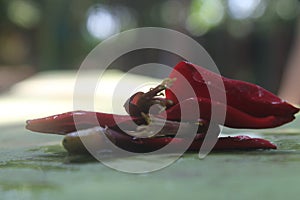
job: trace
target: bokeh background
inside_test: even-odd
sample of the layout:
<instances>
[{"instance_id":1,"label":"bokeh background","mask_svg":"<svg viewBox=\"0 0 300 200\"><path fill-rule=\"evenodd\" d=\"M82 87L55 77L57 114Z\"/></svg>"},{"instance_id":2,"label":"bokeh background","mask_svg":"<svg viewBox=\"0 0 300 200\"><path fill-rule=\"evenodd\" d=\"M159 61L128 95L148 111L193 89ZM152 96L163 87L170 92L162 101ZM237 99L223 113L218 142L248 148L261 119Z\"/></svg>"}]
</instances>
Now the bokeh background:
<instances>
[{"instance_id":1,"label":"bokeh background","mask_svg":"<svg viewBox=\"0 0 300 200\"><path fill-rule=\"evenodd\" d=\"M15 83L40 71L51 70L78 69L81 63L88 53L100 42L113 35L122 31L138 27L150 26L170 28L179 31L192 37L200 43L208 52L214 60L222 74L229 77L252 82L258 84L275 93L279 92L288 67L290 58L297 40L297 23L299 16L299 1L295 0L159 0L146 1L134 0L129 1L119 0L102 1L82 0L0 0L0 91L6 91ZM149 49L142 52L134 52L130 55L120 59L111 67L126 71L138 64L150 62L164 62L169 55L165 52Z\"/></svg>"},{"instance_id":2,"label":"bokeh background","mask_svg":"<svg viewBox=\"0 0 300 200\"><path fill-rule=\"evenodd\" d=\"M186 154L169 167L154 173L136 175L121 173L93 162L86 156L68 155L61 145L62 136L36 133L25 129L26 120L44 117L74 110L74 101L73 97L77 70L88 53L100 42L113 35L132 28L150 26L170 28L188 35L196 40L207 50L224 76L256 83L280 95L291 102L300 104L299 76L300 72L299 1L293 0L129 0L0 0L0 200L67 199L137 199L141 197L151 199L224 199L240 200L267 199L298 199L300 195L299 185L300 147L300 116L293 122L275 129L252 130L223 128L222 132L225 136L244 135L263 138L269 140L278 146L278 150L270 151L246 151L214 152L203 160L198 160L198 153ZM119 70L109 70L105 77L101 78L103 89L95 91L94 111L109 113L126 114L123 106L134 86L146 83L160 83L159 79L126 73L126 78L122 79L125 72L139 64L155 62L173 66L179 58L167 52L151 49L127 53L111 64L110 68ZM142 156L126 158L119 164L129 166L138 161L151 165L167 155L158 156L147 162ZM86 81L99 75L93 71L85 71L80 74ZM83 88L76 100L85 103L89 96ZM113 92L121 79L129 91ZM112 107L112 100L120 101ZM107 158L118 163L120 158L113 159Z\"/></svg>"}]
</instances>

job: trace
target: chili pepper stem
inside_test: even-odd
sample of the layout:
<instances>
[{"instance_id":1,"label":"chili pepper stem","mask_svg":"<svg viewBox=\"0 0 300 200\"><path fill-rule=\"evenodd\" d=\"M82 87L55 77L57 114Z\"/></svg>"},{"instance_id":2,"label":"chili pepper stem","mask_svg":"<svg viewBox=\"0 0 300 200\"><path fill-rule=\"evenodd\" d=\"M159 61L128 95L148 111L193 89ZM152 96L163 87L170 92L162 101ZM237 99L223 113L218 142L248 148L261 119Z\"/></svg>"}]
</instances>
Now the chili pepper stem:
<instances>
[{"instance_id":1,"label":"chili pepper stem","mask_svg":"<svg viewBox=\"0 0 300 200\"><path fill-rule=\"evenodd\" d=\"M159 96L165 96L165 95L162 91L172 86L176 78L167 78L163 80L161 84L154 88L151 88L148 92L144 93L142 92L138 92L133 95L125 102L124 106L127 112L132 116L141 116L142 114L143 113L148 114L150 109L152 105L157 105L162 106L158 109L158 113L160 113L172 105L173 105L173 101L168 99L163 98L159 98Z\"/></svg>"},{"instance_id":2,"label":"chili pepper stem","mask_svg":"<svg viewBox=\"0 0 300 200\"><path fill-rule=\"evenodd\" d=\"M142 112L141 114L145 121L148 126L151 122L151 120L150 116Z\"/></svg>"},{"instance_id":3,"label":"chili pepper stem","mask_svg":"<svg viewBox=\"0 0 300 200\"><path fill-rule=\"evenodd\" d=\"M155 98L155 96L164 96L163 92L162 94L161 92L166 89L171 87L172 86L174 81L176 81L176 78L167 78L163 80L161 84L154 88L149 90L147 93L145 93L142 95L141 96L137 102L137 106L139 107L143 107L146 104L150 105L149 107L157 103L157 99L159 102L159 104L165 107L170 103L172 103L173 102L169 100L163 101L165 100Z\"/></svg>"}]
</instances>

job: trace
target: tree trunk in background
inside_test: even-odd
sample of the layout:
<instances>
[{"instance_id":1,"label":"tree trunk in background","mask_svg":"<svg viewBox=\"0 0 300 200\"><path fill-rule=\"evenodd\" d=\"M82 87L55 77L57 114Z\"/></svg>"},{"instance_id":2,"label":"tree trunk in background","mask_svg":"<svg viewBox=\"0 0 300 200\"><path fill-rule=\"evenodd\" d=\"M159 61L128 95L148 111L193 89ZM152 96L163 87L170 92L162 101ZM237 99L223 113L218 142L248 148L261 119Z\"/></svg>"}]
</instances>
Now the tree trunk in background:
<instances>
[{"instance_id":1,"label":"tree trunk in background","mask_svg":"<svg viewBox=\"0 0 300 200\"><path fill-rule=\"evenodd\" d=\"M284 73L279 91L279 96L288 101L295 104L300 104L300 90L299 86L300 78L300 18L298 18L297 28L297 32L292 52L290 56L289 60L287 64L286 70Z\"/></svg>"}]
</instances>

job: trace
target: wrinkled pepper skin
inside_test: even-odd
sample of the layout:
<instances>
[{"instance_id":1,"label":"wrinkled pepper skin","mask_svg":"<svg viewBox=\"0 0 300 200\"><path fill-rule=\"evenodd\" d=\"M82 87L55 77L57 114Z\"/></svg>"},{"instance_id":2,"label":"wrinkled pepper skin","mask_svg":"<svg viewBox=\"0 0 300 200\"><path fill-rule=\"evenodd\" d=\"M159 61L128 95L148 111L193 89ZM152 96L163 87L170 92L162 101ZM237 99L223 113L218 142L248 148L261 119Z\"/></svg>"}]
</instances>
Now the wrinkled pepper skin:
<instances>
[{"instance_id":1,"label":"wrinkled pepper skin","mask_svg":"<svg viewBox=\"0 0 300 200\"><path fill-rule=\"evenodd\" d=\"M136 125L140 125L145 123L145 120L143 118L133 117L126 115L118 115L105 113L82 111L72 111L74 112L69 112L55 115L43 118L35 119L31 120L27 120L26 127L28 130L45 133L51 133L63 135L77 130L78 129L80 130L94 127L96 126L107 127L111 128L115 130L120 130L116 123L123 124L125 128L127 124L129 128L133 125L131 122L135 122ZM77 126L75 125L74 118L76 118ZM97 120L94 120L96 115Z\"/></svg>"},{"instance_id":2,"label":"wrinkled pepper skin","mask_svg":"<svg viewBox=\"0 0 300 200\"><path fill-rule=\"evenodd\" d=\"M247 128L252 129L276 127L291 121L294 119L294 116L286 117L273 116L257 117L251 115L235 108L230 106L227 106L221 103L213 101L209 99L203 98L190 98L182 101L180 104L176 104L170 108L165 113L161 115L162 118L166 118L169 120L176 120L180 119L183 121L189 121L194 119L188 115L184 116L184 117L180 115L180 105L189 110L193 111L194 109L195 102L197 102L199 107L200 113L200 118L203 119L209 120L211 115L211 106L215 106L216 110L222 110L226 109L226 116L224 124L228 127L235 128Z\"/></svg>"},{"instance_id":3,"label":"wrinkled pepper skin","mask_svg":"<svg viewBox=\"0 0 300 200\"><path fill-rule=\"evenodd\" d=\"M117 120L126 125L128 122L128 129L134 130L136 126L132 127L132 124L127 121L132 120L138 124L145 124L144 119L138 118L133 118L129 116L121 115L115 115L104 113L98 113L82 111L73 111L38 119L28 120L26 128L32 131L63 135L67 135L63 142L66 149L71 153L88 153L79 138L75 138L76 146L68 144L73 141L75 137L68 137L68 133L76 131L78 127L85 129L91 128L96 126L107 127L108 132L106 134L108 138L121 148L134 152L141 153L149 152L157 150L163 147L173 140L173 142L180 146L186 144L185 138L162 137L146 138L135 138L126 134L118 128L114 117L118 118ZM276 146L270 142L266 140L258 138L251 138L244 136L238 136L234 137L219 138L213 150L240 150L263 149L276 149ZM205 131L204 134L197 134L197 136L187 150L190 152L198 152L202 144L205 135ZM90 119L96 115L99 123L93 124ZM74 121L74 116L79 117L78 126L75 126ZM204 131L207 127L206 124L203 128L198 130ZM171 149L175 151L176 153L176 149Z\"/></svg>"},{"instance_id":4,"label":"wrinkled pepper skin","mask_svg":"<svg viewBox=\"0 0 300 200\"><path fill-rule=\"evenodd\" d=\"M234 128L269 128L276 127L293 120L296 113L299 112L299 108L295 107L268 91L257 85L237 80L228 79L205 69L201 67L188 62L180 62L175 66L173 71L170 73L169 78L176 78L176 80L170 88L165 90L166 98L173 101L175 106L179 103L175 95L179 96L182 99L197 98L200 104L199 108L201 108L200 112L207 109L206 106L221 104L223 102L207 102L211 100L207 84L218 94L225 92L227 104L227 111L226 120L224 125ZM190 96L185 90L188 86L183 83L188 81L189 87L192 87L195 93L196 97ZM221 86L216 84L216 79L221 79L224 84L224 91ZM208 120L210 119L210 112L206 112L208 115L201 115L201 118ZM178 108L174 108L174 110L169 111L173 115ZM178 76L179 72L182 76ZM205 81L203 77L203 76L205 76Z\"/></svg>"},{"instance_id":5,"label":"wrinkled pepper skin","mask_svg":"<svg viewBox=\"0 0 300 200\"><path fill-rule=\"evenodd\" d=\"M159 149L172 142L176 143L176 146L180 147L187 144L187 141L183 138L162 137L160 138L138 138L136 139L125 134L120 133L113 130L110 130L106 133L108 138L112 141L119 147L123 149L128 151L140 153L151 152ZM214 150L241 150L262 149L276 149L277 147L269 141L259 138L251 138L247 136L237 136L233 137L220 137L213 149ZM204 136L202 134L198 134L192 143L187 150L189 152L198 152L204 140ZM173 148L175 149L171 149L171 152L176 152L176 147Z\"/></svg>"},{"instance_id":6,"label":"wrinkled pepper skin","mask_svg":"<svg viewBox=\"0 0 300 200\"><path fill-rule=\"evenodd\" d=\"M81 130L99 126L104 128L105 127L109 128L113 130L122 132L122 130L136 130L137 127L141 125L146 125L146 120L142 117L133 117L126 115L118 115L105 113L86 111L73 111L42 118L30 120L27 120L26 129L33 131L44 133L49 133L63 135L77 130ZM179 125L176 121L166 121L162 130L160 131L169 132L176 132ZM197 132L205 134L210 124L206 121L201 120L201 126L199 123ZM76 118L76 126L75 123L74 118ZM94 120L96 115L97 120Z\"/></svg>"},{"instance_id":7,"label":"wrinkled pepper skin","mask_svg":"<svg viewBox=\"0 0 300 200\"><path fill-rule=\"evenodd\" d=\"M146 153L155 151L162 148L172 142L176 144L171 147L169 145L168 149L169 153L181 152L180 147L189 145L188 141L184 138L163 137L145 138L137 138L133 137L121 132L109 129L94 128L90 130L91 134L74 132L66 135L63 141L63 144L70 154L84 154L89 153L82 142L81 137L84 137L84 141L95 148L108 151L114 153L114 149L105 142L107 138L115 145L124 150L137 153ZM214 151L239 150L264 149L276 149L276 146L268 141L260 138L251 138L247 136L236 136L234 137L223 137L218 140L213 149ZM196 138L193 141L189 146L187 150L189 152L198 152L201 147L204 140L204 134L197 134Z\"/></svg>"},{"instance_id":8,"label":"wrinkled pepper skin","mask_svg":"<svg viewBox=\"0 0 300 200\"><path fill-rule=\"evenodd\" d=\"M133 152L142 153L151 152L159 149L165 146L171 142L175 142L177 147L180 147L187 144L187 141L183 138L162 137L160 138L139 138L135 139L125 134L122 134L113 130L109 130L107 133L107 137L112 141L119 147L125 150ZM213 149L214 150L241 150L262 149L276 149L275 145L268 141L260 138L251 138L247 136L236 136L234 137L223 137L219 139ZM203 143L204 137L199 134L186 151L190 152L198 152ZM177 151L176 147L174 149L170 149L172 153Z\"/></svg>"},{"instance_id":9,"label":"wrinkled pepper skin","mask_svg":"<svg viewBox=\"0 0 300 200\"><path fill-rule=\"evenodd\" d=\"M121 135L117 132L111 130L108 137L119 147L125 150L138 153L145 153L155 151L169 144L171 141L177 144L174 149L170 149L171 152L175 152L177 151L176 147L187 146L187 141L183 138L161 137L163 138L141 138L135 139L125 134ZM234 137L223 137L219 138L213 149L215 151L236 150L271 149L277 149L276 145L275 145L268 141L264 139L258 138L251 138L247 136L236 136ZM198 152L200 149L204 140L204 137L199 137L192 142L187 150L189 152Z\"/></svg>"},{"instance_id":10,"label":"wrinkled pepper skin","mask_svg":"<svg viewBox=\"0 0 300 200\"><path fill-rule=\"evenodd\" d=\"M104 134L114 143L118 146L126 150L134 152L150 152L161 148L172 141L178 145L178 148L187 142L185 138L174 138L174 132L176 135L179 121L198 127L197 136L187 150L192 152L199 151L210 123L219 125L211 120L211 107L216 108L216 112L226 110L226 115L224 125L233 128L273 128L292 121L299 109L286 102L270 92L256 85L242 81L229 79L221 76L196 65L186 62L181 62L177 64L167 80L155 88L146 93L139 92L128 99L124 106L129 115L120 115L82 111L75 111L27 121L26 128L32 131L64 135L67 135L64 141L64 145L75 144L75 149L84 149L84 147L80 148L76 148L77 143L80 146L80 139L76 138L76 131L97 127L107 130ZM275 145L266 140L258 138L252 138L245 136L239 136L235 137L223 137L219 138L213 150L237 150L260 149L276 149ZM150 113L155 118L160 118L167 119L168 123L164 125L160 135L155 135L148 138L142 138L139 131L141 127L148 133L154 123L149 123L150 115L148 115L151 107L156 109L154 113ZM192 114L198 104L200 113L199 119L194 119L194 115L181 116L181 107ZM226 98L226 104L220 99L211 99L209 92L208 87L213 90L215 94L220 97L225 94ZM188 94L186 88L192 86L196 96L192 96ZM125 133L124 129L137 132L138 136L129 135ZM165 89L165 98L162 98L159 94ZM75 137L66 134L74 132ZM224 83L224 87L217 84ZM168 84L170 80L175 82ZM177 76L179 72L182 76ZM160 112L163 107L164 112ZM221 82L215 81L220 79ZM187 82L189 86L185 85Z\"/></svg>"}]
</instances>

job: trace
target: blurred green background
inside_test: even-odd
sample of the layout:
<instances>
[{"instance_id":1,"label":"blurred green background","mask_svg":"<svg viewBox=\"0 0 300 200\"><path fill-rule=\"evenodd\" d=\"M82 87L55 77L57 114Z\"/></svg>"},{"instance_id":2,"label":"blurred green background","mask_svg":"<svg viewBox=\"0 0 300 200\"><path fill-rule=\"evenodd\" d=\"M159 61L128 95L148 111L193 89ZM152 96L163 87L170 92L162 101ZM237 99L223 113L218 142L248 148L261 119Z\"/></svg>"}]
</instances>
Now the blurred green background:
<instances>
[{"instance_id":1,"label":"blurred green background","mask_svg":"<svg viewBox=\"0 0 300 200\"><path fill-rule=\"evenodd\" d=\"M147 1L133 0L129 1L119 0L102 1L82 0L0 0L0 69L1 75L0 90L5 90L14 83L36 72L47 70L77 69L88 53L99 43L112 35L128 29L147 26L164 27L177 30L194 38L207 50L216 63L223 75L233 78L240 79L258 84L276 93L278 89L294 41L297 35L297 21L299 14L299 2L295 0L188 0L184 1L174 0L157 0ZM150 50L142 52L137 52L120 60L115 67L126 71L135 65L150 62L162 62L160 59L165 52Z\"/></svg>"},{"instance_id":2,"label":"blurred green background","mask_svg":"<svg viewBox=\"0 0 300 200\"><path fill-rule=\"evenodd\" d=\"M150 1L134 0L129 1L121 0L99 1L93 0L0 0L0 174L0 199L39 199L138 199L192 199L196 198L209 199L296 199L300 197L299 184L300 145L299 128L299 114L295 121L280 128L265 130L243 130L225 129L224 133L230 135L239 134L265 138L278 145L278 150L270 151L226 152L213 153L203 160L199 160L197 154L186 154L169 167L154 173L136 175L120 173L96 162L91 162L85 157L68 156L61 144L62 136L36 134L24 129L25 120L73 110L73 96L76 71L87 54L99 43L114 34L133 28L148 26L163 27L177 30L194 38L205 48L214 60L224 76L252 82L260 85L276 93L282 88L282 79L293 79L294 89L287 84L286 90L290 90L292 95L298 93L294 102L300 103L299 77L300 69L299 6L300 1L294 0L155 0ZM136 51L123 56L109 67L126 71L137 65L152 62L174 65L177 58L166 52L150 49ZM107 90L100 93L95 106L97 111L109 112L113 110L110 106L113 89L124 74L114 71L106 79ZM148 82L150 78L129 76L125 81L129 89L133 82L143 81ZM297 71L286 73L293 54ZM116 99L128 98L128 91L122 91ZM123 160L125 165L140 159L135 157ZM98 74L87 73L87 79ZM32 77L18 84L14 84L28 77ZM86 100L83 90L82 101Z\"/></svg>"}]
</instances>

